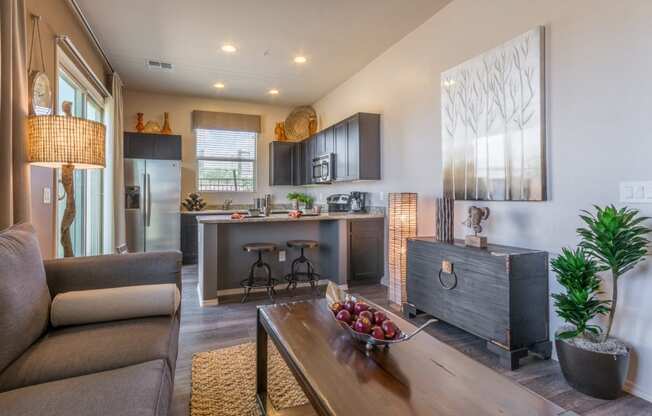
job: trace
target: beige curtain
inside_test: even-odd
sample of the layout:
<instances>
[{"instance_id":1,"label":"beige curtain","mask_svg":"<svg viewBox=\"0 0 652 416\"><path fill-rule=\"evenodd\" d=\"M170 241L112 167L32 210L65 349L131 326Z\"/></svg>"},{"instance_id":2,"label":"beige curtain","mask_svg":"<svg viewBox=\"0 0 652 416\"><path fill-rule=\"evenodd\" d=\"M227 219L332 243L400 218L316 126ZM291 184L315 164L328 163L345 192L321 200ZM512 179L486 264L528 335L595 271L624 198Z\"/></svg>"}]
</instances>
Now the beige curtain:
<instances>
[{"instance_id":1,"label":"beige curtain","mask_svg":"<svg viewBox=\"0 0 652 416\"><path fill-rule=\"evenodd\" d=\"M26 157L26 126L28 89L26 59L26 33L25 29L26 19L24 0L0 0L0 230L12 224L30 221L30 202L29 167Z\"/></svg>"},{"instance_id":2,"label":"beige curtain","mask_svg":"<svg viewBox=\"0 0 652 416\"><path fill-rule=\"evenodd\" d=\"M123 84L118 74L114 73L112 77L113 109L113 126L112 130L113 136L113 205L114 246L118 247L126 243L125 220L125 196L124 173L124 164L123 160L124 156L123 138L124 134L123 97Z\"/></svg>"}]
</instances>

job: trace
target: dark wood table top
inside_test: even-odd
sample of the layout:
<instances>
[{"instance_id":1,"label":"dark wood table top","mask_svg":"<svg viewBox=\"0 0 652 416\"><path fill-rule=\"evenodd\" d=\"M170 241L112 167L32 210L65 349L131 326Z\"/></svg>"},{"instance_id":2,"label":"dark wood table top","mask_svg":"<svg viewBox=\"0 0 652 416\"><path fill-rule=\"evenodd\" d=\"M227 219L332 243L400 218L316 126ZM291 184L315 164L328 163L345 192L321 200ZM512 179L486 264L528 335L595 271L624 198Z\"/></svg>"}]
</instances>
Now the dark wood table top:
<instances>
[{"instance_id":1,"label":"dark wood table top","mask_svg":"<svg viewBox=\"0 0 652 416\"><path fill-rule=\"evenodd\" d=\"M410 341L395 345L386 350L375 350L367 357L363 346L354 343L344 329L339 326L332 317L325 299L265 306L259 309L259 321L277 347L309 398L317 414L328 415L393 415L426 415L430 416L491 415L539 416L564 414L565 410L423 332ZM391 312L390 317L405 333L411 333L416 327Z\"/></svg>"}]
</instances>

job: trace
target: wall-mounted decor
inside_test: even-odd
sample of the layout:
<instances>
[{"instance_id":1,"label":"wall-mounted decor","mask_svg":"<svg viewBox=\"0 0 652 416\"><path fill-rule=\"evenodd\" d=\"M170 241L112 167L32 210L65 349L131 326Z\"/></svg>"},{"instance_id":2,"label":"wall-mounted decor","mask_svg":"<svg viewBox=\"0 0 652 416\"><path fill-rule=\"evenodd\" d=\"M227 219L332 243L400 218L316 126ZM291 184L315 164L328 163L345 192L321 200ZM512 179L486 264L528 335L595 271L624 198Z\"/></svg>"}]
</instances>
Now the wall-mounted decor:
<instances>
[{"instance_id":1,"label":"wall-mounted decor","mask_svg":"<svg viewBox=\"0 0 652 416\"><path fill-rule=\"evenodd\" d=\"M544 27L538 27L496 48L446 71L441 74L442 110L442 140L444 191L446 196L459 200L506 200L539 201L546 199L545 110L543 57L544 51Z\"/></svg>"},{"instance_id":2,"label":"wall-mounted decor","mask_svg":"<svg viewBox=\"0 0 652 416\"><path fill-rule=\"evenodd\" d=\"M287 118L284 124L285 133L288 138L293 141L299 141L304 139L317 132L317 116L315 110L310 106L301 106L294 109Z\"/></svg>"}]
</instances>

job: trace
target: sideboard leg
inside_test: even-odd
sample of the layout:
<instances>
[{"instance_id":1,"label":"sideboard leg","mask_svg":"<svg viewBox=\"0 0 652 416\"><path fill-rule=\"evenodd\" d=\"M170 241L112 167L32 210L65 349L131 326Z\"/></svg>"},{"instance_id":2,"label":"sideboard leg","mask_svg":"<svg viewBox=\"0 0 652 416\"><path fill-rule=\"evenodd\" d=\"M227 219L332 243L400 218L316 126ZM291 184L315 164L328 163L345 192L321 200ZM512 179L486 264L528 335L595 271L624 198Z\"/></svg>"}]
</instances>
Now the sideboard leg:
<instances>
[{"instance_id":1,"label":"sideboard leg","mask_svg":"<svg viewBox=\"0 0 652 416\"><path fill-rule=\"evenodd\" d=\"M486 346L489 351L497 355L499 358L501 366L509 370L517 370L520 366L520 359L526 357L528 354L528 348L522 348L511 350L507 350L487 340Z\"/></svg>"},{"instance_id":2,"label":"sideboard leg","mask_svg":"<svg viewBox=\"0 0 652 416\"><path fill-rule=\"evenodd\" d=\"M529 349L535 354L539 355L542 359L547 360L551 358L552 352L552 341L544 341L532 345Z\"/></svg>"}]
</instances>

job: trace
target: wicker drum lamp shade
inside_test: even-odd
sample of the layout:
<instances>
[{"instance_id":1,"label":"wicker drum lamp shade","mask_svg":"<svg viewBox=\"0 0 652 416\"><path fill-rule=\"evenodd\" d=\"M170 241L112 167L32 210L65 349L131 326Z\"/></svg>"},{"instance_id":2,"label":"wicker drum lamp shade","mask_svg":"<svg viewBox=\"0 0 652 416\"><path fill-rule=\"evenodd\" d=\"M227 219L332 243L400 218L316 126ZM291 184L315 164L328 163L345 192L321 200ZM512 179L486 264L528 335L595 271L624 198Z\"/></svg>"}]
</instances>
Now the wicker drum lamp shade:
<instances>
[{"instance_id":1,"label":"wicker drum lamp shade","mask_svg":"<svg viewBox=\"0 0 652 416\"><path fill-rule=\"evenodd\" d=\"M389 298L390 302L401 305L407 301L406 281L407 279L407 238L417 236L417 193L389 193L389 233L388 238L389 250Z\"/></svg>"},{"instance_id":2,"label":"wicker drum lamp shade","mask_svg":"<svg viewBox=\"0 0 652 416\"><path fill-rule=\"evenodd\" d=\"M105 126L101 123L70 116L59 116L55 115L39 116L32 115L28 119L28 158L30 163L41 166L57 168L61 167L61 179L66 195L66 206L60 226L60 234L65 258L74 256L70 231L70 227L74 220L76 212L74 197L73 174L74 169L105 168Z\"/></svg>"},{"instance_id":3,"label":"wicker drum lamp shade","mask_svg":"<svg viewBox=\"0 0 652 416\"><path fill-rule=\"evenodd\" d=\"M65 165L71 165L78 169L101 168L105 167L105 126L101 123L75 117L50 115L52 116L29 116L28 121L28 155L30 163L37 165L49 167L61 167Z\"/></svg>"}]
</instances>

